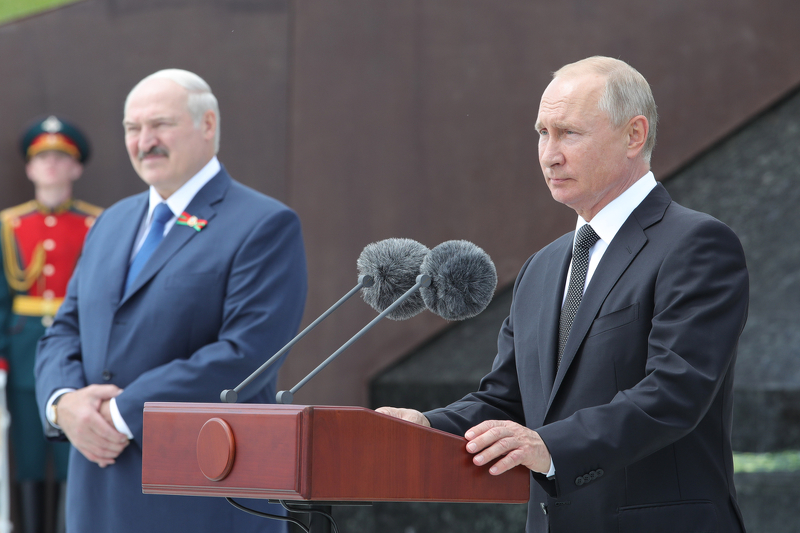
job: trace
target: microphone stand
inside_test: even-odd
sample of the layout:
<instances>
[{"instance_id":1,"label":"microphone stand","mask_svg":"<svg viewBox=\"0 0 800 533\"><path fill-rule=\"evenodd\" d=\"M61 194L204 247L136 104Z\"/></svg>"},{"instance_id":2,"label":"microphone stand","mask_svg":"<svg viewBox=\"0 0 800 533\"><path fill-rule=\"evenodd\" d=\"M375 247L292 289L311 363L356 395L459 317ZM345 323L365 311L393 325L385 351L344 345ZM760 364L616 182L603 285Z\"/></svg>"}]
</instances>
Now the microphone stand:
<instances>
[{"instance_id":1,"label":"microphone stand","mask_svg":"<svg viewBox=\"0 0 800 533\"><path fill-rule=\"evenodd\" d=\"M372 276L366 275L361 275L358 279L358 284L350 291L295 337L280 350L264 363L242 382L232 390L228 389L221 391L220 398L223 403L236 403L240 391L251 382L276 361L309 332L326 318L334 311L363 287L371 288L375 281Z\"/></svg>"},{"instance_id":2,"label":"microphone stand","mask_svg":"<svg viewBox=\"0 0 800 533\"><path fill-rule=\"evenodd\" d=\"M428 287L431 283L431 277L422 273L416 279L416 284L407 291L355 335L324 361L301 381L288 391L279 391L276 396L276 403L281 404L291 404L293 400L293 395L312 378L335 359L346 349L362 336L378 322L403 303L422 287Z\"/></svg>"}]
</instances>

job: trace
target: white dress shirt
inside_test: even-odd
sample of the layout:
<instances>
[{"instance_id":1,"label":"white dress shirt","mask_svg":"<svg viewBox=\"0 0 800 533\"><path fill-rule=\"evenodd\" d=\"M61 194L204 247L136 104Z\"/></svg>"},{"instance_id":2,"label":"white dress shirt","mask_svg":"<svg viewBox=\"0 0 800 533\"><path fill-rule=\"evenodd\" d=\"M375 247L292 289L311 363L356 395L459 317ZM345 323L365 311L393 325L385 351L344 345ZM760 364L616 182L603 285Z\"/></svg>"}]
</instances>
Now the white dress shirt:
<instances>
[{"instance_id":1,"label":"white dress shirt","mask_svg":"<svg viewBox=\"0 0 800 533\"><path fill-rule=\"evenodd\" d=\"M149 190L149 209L147 215L142 221L129 260L130 265L147 237L152 221L153 213L158 204L165 202L174 216L165 224L164 235L165 237L174 225L177 219L186 209L198 191L220 171L221 165L215 155L200 171L171 195L168 199L164 200L152 185Z\"/></svg>"},{"instance_id":2,"label":"white dress shirt","mask_svg":"<svg viewBox=\"0 0 800 533\"><path fill-rule=\"evenodd\" d=\"M592 220L590 224L592 228L600 238L589 250L589 262L584 289L584 293L588 286L595 270L612 240L623 224L657 184L652 172L648 172L600 211ZM562 307L565 302L571 274L571 264L570 264L562 299ZM579 229L588 222L579 216L576 225L573 246ZM550 468L546 475L551 479L555 474L555 467L551 456Z\"/></svg>"},{"instance_id":3,"label":"white dress shirt","mask_svg":"<svg viewBox=\"0 0 800 533\"><path fill-rule=\"evenodd\" d=\"M152 185L149 190L149 206L148 213L141 222L129 260L130 264L143 244L150 229L153 212L159 203L165 202L173 213L173 217L165 223L164 236L171 230L180 215L184 212L195 196L221 169L221 165L215 155L203 168L169 197L165 201ZM116 400L113 397L110 401L110 413L116 429L132 440L133 436L127 424L122 417L116 404ZM64 388L56 391L48 401L46 411L47 418L51 425L59 429L61 428L53 423L51 407L55 399L65 393L74 391L76 389Z\"/></svg>"},{"instance_id":4,"label":"white dress shirt","mask_svg":"<svg viewBox=\"0 0 800 533\"><path fill-rule=\"evenodd\" d=\"M601 210L592 220L590 225L600 238L589 250L589 263L584 288L584 292L588 286L595 270L613 238L631 214L647 196L657 184L652 172L648 172L620 195ZM562 306L565 301L571 274L571 263L570 265L562 299ZM579 215L575 230L575 239L580 228L588 223Z\"/></svg>"}]
</instances>

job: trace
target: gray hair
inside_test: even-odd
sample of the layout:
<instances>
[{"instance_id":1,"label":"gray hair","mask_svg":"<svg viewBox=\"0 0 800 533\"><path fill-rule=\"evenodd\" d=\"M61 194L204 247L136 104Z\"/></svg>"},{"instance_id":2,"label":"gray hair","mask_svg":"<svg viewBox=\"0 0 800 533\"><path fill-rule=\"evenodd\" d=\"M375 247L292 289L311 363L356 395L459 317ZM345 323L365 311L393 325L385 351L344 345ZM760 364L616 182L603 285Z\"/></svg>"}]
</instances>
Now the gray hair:
<instances>
[{"instance_id":1,"label":"gray hair","mask_svg":"<svg viewBox=\"0 0 800 533\"><path fill-rule=\"evenodd\" d=\"M126 98L125 105L126 110L132 94L145 82L152 79L166 79L172 81L188 91L187 106L189 112L192 117L195 128L199 128L206 111L212 111L216 117L216 130L214 140L215 155L219 151L220 135L220 116L218 102L209 85L198 75L186 70L173 68L160 70L144 78L133 87Z\"/></svg>"},{"instance_id":2,"label":"gray hair","mask_svg":"<svg viewBox=\"0 0 800 533\"><path fill-rule=\"evenodd\" d=\"M605 89L598 103L599 109L606 113L614 127L621 127L635 116L642 115L647 119L649 126L648 134L642 152L644 160L649 163L656 143L657 110L650 86L644 77L635 69L625 62L620 60L601 56L594 56L565 66L553 73L553 78L578 72L590 71L603 76L606 80Z\"/></svg>"}]
</instances>

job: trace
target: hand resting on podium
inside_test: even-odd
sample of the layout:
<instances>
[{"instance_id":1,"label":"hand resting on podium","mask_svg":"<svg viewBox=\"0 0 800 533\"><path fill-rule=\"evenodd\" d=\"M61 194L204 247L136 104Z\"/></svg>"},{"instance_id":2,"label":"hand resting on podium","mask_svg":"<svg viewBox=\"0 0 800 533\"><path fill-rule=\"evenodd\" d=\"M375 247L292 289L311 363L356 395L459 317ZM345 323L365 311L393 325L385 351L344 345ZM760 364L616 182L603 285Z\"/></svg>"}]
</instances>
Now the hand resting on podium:
<instances>
[{"instance_id":1,"label":"hand resting on podium","mask_svg":"<svg viewBox=\"0 0 800 533\"><path fill-rule=\"evenodd\" d=\"M505 456L490 468L490 474L499 475L518 465L522 465L535 472L546 473L550 470L551 462L550 453L538 433L515 422L500 420L487 420L468 430L464 436L467 440L466 450L472 454L478 454L472 459L475 465L482 466L499 457ZM388 407L380 407L377 412L427 427L431 427L429 421L421 412L411 409Z\"/></svg>"},{"instance_id":2,"label":"hand resting on podium","mask_svg":"<svg viewBox=\"0 0 800 533\"><path fill-rule=\"evenodd\" d=\"M389 407L382 407L375 410L377 412L427 427L431 427L429 420L420 412L412 409Z\"/></svg>"}]
</instances>

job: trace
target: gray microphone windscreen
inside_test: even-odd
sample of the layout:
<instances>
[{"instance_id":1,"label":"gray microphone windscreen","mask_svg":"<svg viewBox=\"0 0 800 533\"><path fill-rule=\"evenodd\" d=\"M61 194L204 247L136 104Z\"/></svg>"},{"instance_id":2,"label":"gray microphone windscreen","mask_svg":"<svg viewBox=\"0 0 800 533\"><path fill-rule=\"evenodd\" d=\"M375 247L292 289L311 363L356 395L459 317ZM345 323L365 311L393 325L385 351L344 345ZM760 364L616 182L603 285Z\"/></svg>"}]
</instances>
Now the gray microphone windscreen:
<instances>
[{"instance_id":1,"label":"gray microphone windscreen","mask_svg":"<svg viewBox=\"0 0 800 533\"><path fill-rule=\"evenodd\" d=\"M374 286L361 288L363 300L376 310L382 312L416 284L416 279L420 272L420 266L430 250L419 242L410 239L398 238L390 238L367 245L357 259L358 274L373 276ZM386 316L393 320L403 320L413 317L425 309L425 303L418 291Z\"/></svg>"},{"instance_id":2,"label":"gray microphone windscreen","mask_svg":"<svg viewBox=\"0 0 800 533\"><path fill-rule=\"evenodd\" d=\"M429 287L422 287L420 291L424 302L431 311L447 320L462 320L476 316L486 308L492 299L497 283L497 276L495 266L487 253L473 243L462 240L455 240L442 243L431 250L422 263L421 273L431 276L432 281Z\"/></svg>"}]
</instances>

